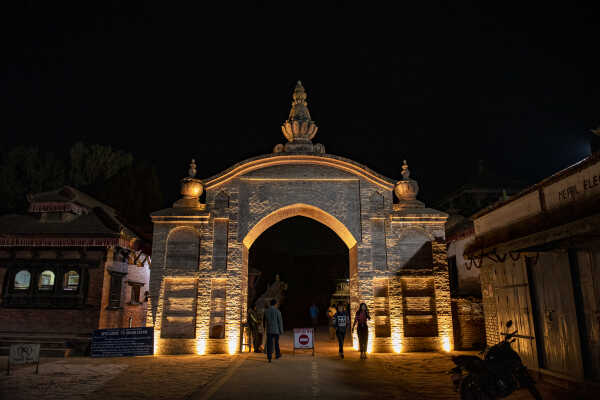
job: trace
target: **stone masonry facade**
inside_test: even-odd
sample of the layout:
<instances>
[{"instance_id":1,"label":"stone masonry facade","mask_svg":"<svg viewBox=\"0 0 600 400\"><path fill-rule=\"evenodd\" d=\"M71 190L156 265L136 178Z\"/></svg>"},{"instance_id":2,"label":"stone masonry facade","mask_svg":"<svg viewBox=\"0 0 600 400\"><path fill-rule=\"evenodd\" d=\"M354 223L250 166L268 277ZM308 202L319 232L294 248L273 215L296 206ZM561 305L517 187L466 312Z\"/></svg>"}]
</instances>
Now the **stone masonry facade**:
<instances>
[{"instance_id":1,"label":"stone masonry facade","mask_svg":"<svg viewBox=\"0 0 600 400\"><path fill-rule=\"evenodd\" d=\"M336 232L348 247L349 257L351 312L356 312L360 303L365 302L371 311L369 351L382 352L422 350L451 350L453 333L444 230L447 214L427 208L416 199L418 185L410 176L406 162L403 167L403 179L397 183L353 161L324 153L324 146L310 142L317 129L306 108L304 88L296 86L290 118L282 128L289 143L276 146L274 153L244 161L215 176L203 180L195 179L196 165L192 162L188 177L182 180L182 197L173 207L152 214L154 225L153 254L147 324L155 328L156 354L239 352L241 326L246 320L248 283L248 256L253 242L264 231L281 220L295 216L304 216L322 223ZM205 205L197 201L204 190L206 194Z\"/></svg>"}]
</instances>

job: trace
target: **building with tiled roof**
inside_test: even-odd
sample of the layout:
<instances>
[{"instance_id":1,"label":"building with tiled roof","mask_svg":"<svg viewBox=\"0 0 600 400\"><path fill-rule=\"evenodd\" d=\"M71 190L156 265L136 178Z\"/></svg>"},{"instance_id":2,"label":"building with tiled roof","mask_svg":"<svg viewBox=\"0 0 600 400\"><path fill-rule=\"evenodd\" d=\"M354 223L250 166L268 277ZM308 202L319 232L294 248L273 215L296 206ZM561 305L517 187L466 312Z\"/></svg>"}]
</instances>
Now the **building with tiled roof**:
<instances>
[{"instance_id":1,"label":"building with tiled roof","mask_svg":"<svg viewBox=\"0 0 600 400\"><path fill-rule=\"evenodd\" d=\"M0 215L0 352L6 351L11 342L39 341L46 353L62 353L74 345L80 350L85 348L94 329L145 326L146 304L150 263L149 245L125 223L120 219L117 211L76 189L65 186L59 189L28 196L29 206L26 214Z\"/></svg>"}]
</instances>

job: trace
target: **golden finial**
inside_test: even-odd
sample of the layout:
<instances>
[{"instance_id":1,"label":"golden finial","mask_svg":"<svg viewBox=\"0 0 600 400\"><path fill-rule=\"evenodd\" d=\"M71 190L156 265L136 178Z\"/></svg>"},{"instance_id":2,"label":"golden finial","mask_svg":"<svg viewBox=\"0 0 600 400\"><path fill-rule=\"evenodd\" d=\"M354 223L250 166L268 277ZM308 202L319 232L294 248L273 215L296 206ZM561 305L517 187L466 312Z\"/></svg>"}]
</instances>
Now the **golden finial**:
<instances>
[{"instance_id":1,"label":"golden finial","mask_svg":"<svg viewBox=\"0 0 600 400\"><path fill-rule=\"evenodd\" d=\"M409 180L410 178L410 170L408 169L408 165L406 160L403 160L402 170L401 175L402 175L404 180Z\"/></svg>"},{"instance_id":2,"label":"golden finial","mask_svg":"<svg viewBox=\"0 0 600 400\"><path fill-rule=\"evenodd\" d=\"M306 106L305 102L307 97L306 92L300 80L298 80L295 88L293 94L293 103L302 103Z\"/></svg>"},{"instance_id":3,"label":"golden finial","mask_svg":"<svg viewBox=\"0 0 600 400\"><path fill-rule=\"evenodd\" d=\"M306 100L307 96L306 92L300 80L297 83L293 93L292 107L290 111L289 119L290 121L297 120L303 120L310 121L311 119Z\"/></svg>"},{"instance_id":4,"label":"golden finial","mask_svg":"<svg viewBox=\"0 0 600 400\"><path fill-rule=\"evenodd\" d=\"M196 168L195 159L192 159L190 164L189 167L188 174L190 178L194 178L197 172Z\"/></svg>"}]
</instances>

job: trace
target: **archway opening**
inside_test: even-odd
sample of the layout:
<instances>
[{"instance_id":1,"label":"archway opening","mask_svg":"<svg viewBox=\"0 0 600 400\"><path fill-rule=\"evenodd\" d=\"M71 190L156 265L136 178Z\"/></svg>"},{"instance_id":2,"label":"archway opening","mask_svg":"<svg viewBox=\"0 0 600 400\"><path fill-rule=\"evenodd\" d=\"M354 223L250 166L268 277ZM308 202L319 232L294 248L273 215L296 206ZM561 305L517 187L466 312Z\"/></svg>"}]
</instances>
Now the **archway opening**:
<instances>
[{"instance_id":1,"label":"archway opening","mask_svg":"<svg viewBox=\"0 0 600 400\"><path fill-rule=\"evenodd\" d=\"M248 261L249 273L253 278L249 283L248 304L250 306L267 291L267 285L273 284L278 274L281 281L288 285L280 308L285 318L286 328L310 326L312 322L309 313L309 308L313 302L318 306L319 312L318 321L319 325L327 325L326 311L332 299L350 303L348 287L350 278L349 267L349 249L336 233L325 225L310 218L302 216L295 216L276 223L261 234L250 248Z\"/></svg>"},{"instance_id":2,"label":"archway opening","mask_svg":"<svg viewBox=\"0 0 600 400\"><path fill-rule=\"evenodd\" d=\"M263 217L252 227L243 240L243 259L244 295L242 301L242 322L246 320L246 310L254 304L260 315L273 294L273 287L281 286L284 281L287 285L285 298L280 307L284 315L284 328L288 330L295 328L309 327L313 324L309 310L314 302L319 310L317 325L326 329L328 322L327 309L332 302L345 304L351 314L356 311L358 304L358 289L357 242L355 238L343 223L332 215L317 207L302 203L298 203L283 207ZM356 338L352 338L347 344L354 343Z\"/></svg>"}]
</instances>

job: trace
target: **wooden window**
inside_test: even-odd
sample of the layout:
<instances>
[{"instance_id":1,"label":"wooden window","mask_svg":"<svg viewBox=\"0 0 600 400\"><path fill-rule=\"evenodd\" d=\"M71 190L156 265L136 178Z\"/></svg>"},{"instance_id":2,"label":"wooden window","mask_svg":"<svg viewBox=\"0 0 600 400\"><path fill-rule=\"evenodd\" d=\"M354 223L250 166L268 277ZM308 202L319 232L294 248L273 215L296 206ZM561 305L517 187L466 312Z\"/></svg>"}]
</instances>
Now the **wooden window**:
<instances>
[{"instance_id":1,"label":"wooden window","mask_svg":"<svg viewBox=\"0 0 600 400\"><path fill-rule=\"evenodd\" d=\"M132 282L128 282L131 288L130 303L131 304L140 304L140 289L143 285L139 283Z\"/></svg>"},{"instance_id":2,"label":"wooden window","mask_svg":"<svg viewBox=\"0 0 600 400\"><path fill-rule=\"evenodd\" d=\"M7 290L2 292L2 307L47 308L79 308L84 305L87 292L86 280L87 274L85 266L77 265L55 265L56 260L36 260L28 262L26 266L16 265L9 268L6 275L7 279Z\"/></svg>"},{"instance_id":3,"label":"wooden window","mask_svg":"<svg viewBox=\"0 0 600 400\"><path fill-rule=\"evenodd\" d=\"M38 290L43 291L51 291L54 289L55 273L51 270L44 270L39 276L38 286Z\"/></svg>"},{"instance_id":4,"label":"wooden window","mask_svg":"<svg viewBox=\"0 0 600 400\"><path fill-rule=\"evenodd\" d=\"M14 282L14 289L17 290L27 290L30 288L31 280L31 274L29 271L25 270L21 270L15 275Z\"/></svg>"},{"instance_id":5,"label":"wooden window","mask_svg":"<svg viewBox=\"0 0 600 400\"><path fill-rule=\"evenodd\" d=\"M63 290L68 291L77 291L79 287L80 279L80 273L74 270L70 270L64 274L63 285Z\"/></svg>"},{"instance_id":6,"label":"wooden window","mask_svg":"<svg viewBox=\"0 0 600 400\"><path fill-rule=\"evenodd\" d=\"M120 308L121 306L122 281L124 274L114 272L110 272L111 278L110 284L109 301L109 308Z\"/></svg>"}]
</instances>

